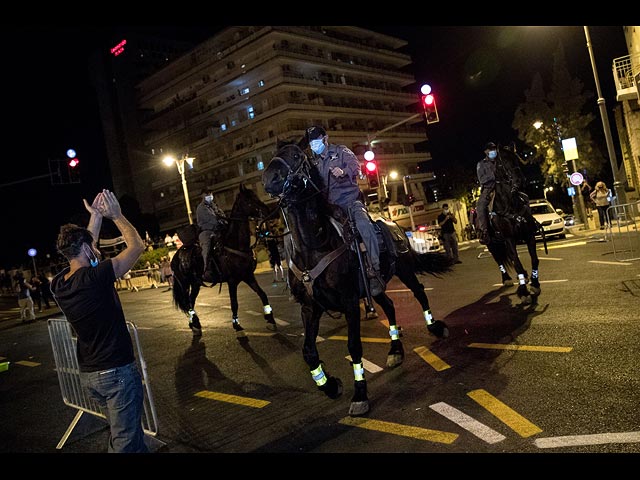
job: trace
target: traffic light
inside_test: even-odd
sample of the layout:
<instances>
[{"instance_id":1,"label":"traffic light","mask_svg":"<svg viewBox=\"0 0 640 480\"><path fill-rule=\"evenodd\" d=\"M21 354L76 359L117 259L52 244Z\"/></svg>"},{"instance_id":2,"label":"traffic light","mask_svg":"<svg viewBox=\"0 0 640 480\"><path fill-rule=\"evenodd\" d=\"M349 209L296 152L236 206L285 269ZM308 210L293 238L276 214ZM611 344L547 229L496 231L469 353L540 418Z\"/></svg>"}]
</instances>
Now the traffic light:
<instances>
[{"instance_id":1,"label":"traffic light","mask_svg":"<svg viewBox=\"0 0 640 480\"><path fill-rule=\"evenodd\" d=\"M422 96L422 104L424 111L426 120L428 124L439 122L439 118L437 108L435 96L431 93Z\"/></svg>"},{"instance_id":2,"label":"traffic light","mask_svg":"<svg viewBox=\"0 0 640 480\"><path fill-rule=\"evenodd\" d=\"M377 188L379 185L378 167L377 163L374 159L370 159L365 161L365 172L370 188Z\"/></svg>"}]
</instances>

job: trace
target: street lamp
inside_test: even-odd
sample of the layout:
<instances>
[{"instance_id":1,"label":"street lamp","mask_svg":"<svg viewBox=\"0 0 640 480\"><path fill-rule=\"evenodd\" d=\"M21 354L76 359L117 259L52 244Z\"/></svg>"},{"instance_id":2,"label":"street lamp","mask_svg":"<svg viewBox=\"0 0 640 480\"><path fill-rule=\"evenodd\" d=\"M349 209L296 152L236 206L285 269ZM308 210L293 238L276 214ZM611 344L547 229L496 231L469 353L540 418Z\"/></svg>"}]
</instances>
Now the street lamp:
<instances>
[{"instance_id":1,"label":"street lamp","mask_svg":"<svg viewBox=\"0 0 640 480\"><path fill-rule=\"evenodd\" d=\"M193 224L191 207L190 206L189 196L185 174L185 162L187 162L190 168L192 168L194 159L193 157L189 157L185 154L181 159L177 159L171 155L167 155L163 160L164 164L168 166L174 163L176 164L178 171L181 176L183 191L188 214L189 224Z\"/></svg>"},{"instance_id":2,"label":"street lamp","mask_svg":"<svg viewBox=\"0 0 640 480\"><path fill-rule=\"evenodd\" d=\"M553 186L548 186L550 187L544 187L543 193L544 195L545 200L547 200L547 192L552 191L553 191Z\"/></svg>"},{"instance_id":3,"label":"street lamp","mask_svg":"<svg viewBox=\"0 0 640 480\"><path fill-rule=\"evenodd\" d=\"M585 35L596 87L598 97L597 101L603 126L612 172L613 180L613 185L616 197L617 203L620 204L626 203L626 197L622 183L618 180L617 169L617 160L610 129L605 100L602 95L593 51L588 26L583 26Z\"/></svg>"}]
</instances>

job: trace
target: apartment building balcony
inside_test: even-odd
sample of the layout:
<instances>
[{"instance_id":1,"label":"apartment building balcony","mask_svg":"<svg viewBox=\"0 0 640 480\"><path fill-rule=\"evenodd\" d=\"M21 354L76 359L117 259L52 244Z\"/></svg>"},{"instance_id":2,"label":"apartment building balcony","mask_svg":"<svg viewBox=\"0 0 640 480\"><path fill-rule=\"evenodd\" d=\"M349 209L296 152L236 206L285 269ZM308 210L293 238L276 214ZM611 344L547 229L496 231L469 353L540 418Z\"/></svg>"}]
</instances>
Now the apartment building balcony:
<instances>
[{"instance_id":1,"label":"apartment building balcony","mask_svg":"<svg viewBox=\"0 0 640 480\"><path fill-rule=\"evenodd\" d=\"M640 63L639 65L640 56L636 55L628 55L623 57L619 57L613 60L613 73L616 90L616 100L619 102L626 100L639 99L637 85L640 80Z\"/></svg>"}]
</instances>

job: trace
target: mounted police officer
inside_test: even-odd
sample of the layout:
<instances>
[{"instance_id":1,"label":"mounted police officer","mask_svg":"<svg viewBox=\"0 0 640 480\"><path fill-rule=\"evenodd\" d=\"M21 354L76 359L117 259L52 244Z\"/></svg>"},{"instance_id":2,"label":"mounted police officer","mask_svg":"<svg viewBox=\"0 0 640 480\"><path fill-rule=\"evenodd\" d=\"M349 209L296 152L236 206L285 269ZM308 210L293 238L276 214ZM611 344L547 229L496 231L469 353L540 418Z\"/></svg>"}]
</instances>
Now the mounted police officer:
<instances>
[{"instance_id":1,"label":"mounted police officer","mask_svg":"<svg viewBox=\"0 0 640 480\"><path fill-rule=\"evenodd\" d=\"M339 207L352 218L366 248L371 268L366 272L369 279L371 296L384 292L385 284L380 274L379 247L375 230L362 199L362 193L358 185L358 177L361 170L359 161L353 152L344 145L329 143L326 130L320 126L312 126L306 130L306 138L313 153L315 164L322 178L327 184L328 202Z\"/></svg>"},{"instance_id":2,"label":"mounted police officer","mask_svg":"<svg viewBox=\"0 0 640 480\"><path fill-rule=\"evenodd\" d=\"M481 244L487 245L490 241L489 236L489 207L494 194L496 185L497 165L496 160L499 156L497 145L493 142L488 142L484 148L485 157L477 163L477 177L481 187L481 191L480 196L477 202L477 223L478 237ZM526 179L519 167L508 162L501 162L500 164L503 171L501 175L505 179L501 181L510 182L511 191L516 209L516 213L523 216L529 209L529 200L527 195L519 190L523 185ZM515 145L510 148L515 155Z\"/></svg>"},{"instance_id":3,"label":"mounted police officer","mask_svg":"<svg viewBox=\"0 0 640 480\"><path fill-rule=\"evenodd\" d=\"M222 230L228 225L228 220L223 210L217 204L214 199L212 189L206 188L202 190L202 200L198 205L196 211L196 217L198 226L200 232L198 238L202 251L205 268L203 279L206 281L212 281L212 273L209 269L208 258L211 243L214 243L214 251L219 244ZM214 260L214 267L220 271Z\"/></svg>"}]
</instances>

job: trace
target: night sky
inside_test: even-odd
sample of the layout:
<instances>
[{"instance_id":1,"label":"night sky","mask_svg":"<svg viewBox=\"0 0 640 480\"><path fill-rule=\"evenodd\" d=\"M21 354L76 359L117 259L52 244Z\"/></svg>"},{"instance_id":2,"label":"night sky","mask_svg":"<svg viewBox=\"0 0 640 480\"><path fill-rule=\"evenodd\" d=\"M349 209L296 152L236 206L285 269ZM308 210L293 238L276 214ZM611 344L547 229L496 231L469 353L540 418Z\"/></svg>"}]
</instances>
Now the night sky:
<instances>
[{"instance_id":1,"label":"night sky","mask_svg":"<svg viewBox=\"0 0 640 480\"><path fill-rule=\"evenodd\" d=\"M85 211L82 202L83 197L90 201L106 183L107 168L96 98L88 79L87 56L111 30L110 25L74 27L5 26L0 32L3 49L3 72L0 78L3 96L2 144L4 149L4 168L0 177L0 219L4 236L0 253L0 269L31 264L26 251L33 246L42 254L53 251L59 226ZM545 89L550 87L553 54L560 40L564 44L570 74L583 82L585 89L593 92L592 106L600 130L601 124L595 97L596 90L582 26L526 27L483 27L385 26L373 23L362 27L407 39L410 45L401 51L410 54L414 63L408 70L420 83L430 83L436 93L440 122L429 126L429 147L436 167L450 161L469 166L469 175L475 176L475 164L482 156L483 145L489 140L505 143L517 137L511 126L516 106L522 102L536 71L542 75ZM603 94L609 111L616 105L611 66L612 58L627 55L622 27L589 27ZM52 186L48 176L48 158L61 158L68 147L77 149L82 169L82 184ZM201 41L209 36L206 27L155 27L176 39ZM611 130L615 133L615 124L611 116ZM337 18L331 23L347 24Z\"/></svg>"}]
</instances>

